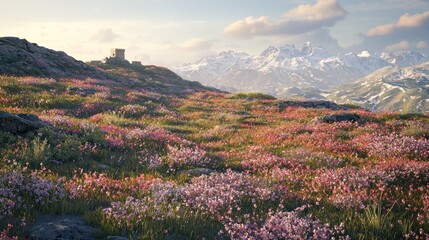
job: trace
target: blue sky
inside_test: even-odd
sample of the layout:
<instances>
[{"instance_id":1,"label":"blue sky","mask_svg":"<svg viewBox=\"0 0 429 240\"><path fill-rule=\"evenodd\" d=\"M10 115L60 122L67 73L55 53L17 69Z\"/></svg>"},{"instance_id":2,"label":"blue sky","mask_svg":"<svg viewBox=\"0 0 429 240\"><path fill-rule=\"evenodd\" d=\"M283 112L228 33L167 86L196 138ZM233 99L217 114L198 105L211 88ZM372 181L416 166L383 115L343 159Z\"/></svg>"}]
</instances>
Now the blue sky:
<instances>
[{"instance_id":1,"label":"blue sky","mask_svg":"<svg viewBox=\"0 0 429 240\"><path fill-rule=\"evenodd\" d=\"M106 57L112 47L126 48L126 55L129 60L140 60L146 64L164 65L169 67L187 62L192 62L206 55L225 50L242 51L257 55L270 45L294 44L299 46L308 41L326 48L333 53L349 51L360 51L366 49L377 51L413 50L428 53L429 37L429 0L313 0L309 1L283 0L132 0L125 1L113 0L76 0L72 1L56 0L14 0L2 3L0 18L0 36L16 36L55 50L62 50L76 58L85 61Z\"/></svg>"}]
</instances>

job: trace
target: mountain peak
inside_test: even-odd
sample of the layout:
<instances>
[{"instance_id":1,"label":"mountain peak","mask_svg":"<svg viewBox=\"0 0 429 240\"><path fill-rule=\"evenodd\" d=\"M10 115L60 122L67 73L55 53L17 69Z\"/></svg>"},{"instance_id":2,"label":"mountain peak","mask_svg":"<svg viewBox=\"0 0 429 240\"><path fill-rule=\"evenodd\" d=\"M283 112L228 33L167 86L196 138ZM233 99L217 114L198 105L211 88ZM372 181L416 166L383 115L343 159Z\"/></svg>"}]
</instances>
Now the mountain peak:
<instances>
[{"instance_id":1,"label":"mountain peak","mask_svg":"<svg viewBox=\"0 0 429 240\"><path fill-rule=\"evenodd\" d=\"M232 50L227 50L229 51L223 51L218 54L218 56L232 56L236 54L236 52Z\"/></svg>"},{"instance_id":2,"label":"mountain peak","mask_svg":"<svg viewBox=\"0 0 429 240\"><path fill-rule=\"evenodd\" d=\"M306 55L310 55L313 51L313 49L312 44L308 41L301 47L300 52Z\"/></svg>"},{"instance_id":3,"label":"mountain peak","mask_svg":"<svg viewBox=\"0 0 429 240\"><path fill-rule=\"evenodd\" d=\"M372 55L369 51L365 50L363 51L356 56L360 57L364 57L367 58L372 56Z\"/></svg>"},{"instance_id":4,"label":"mountain peak","mask_svg":"<svg viewBox=\"0 0 429 240\"><path fill-rule=\"evenodd\" d=\"M273 46L269 46L268 48L263 51L260 55L262 57L267 57L274 53L279 51L279 49Z\"/></svg>"}]
</instances>

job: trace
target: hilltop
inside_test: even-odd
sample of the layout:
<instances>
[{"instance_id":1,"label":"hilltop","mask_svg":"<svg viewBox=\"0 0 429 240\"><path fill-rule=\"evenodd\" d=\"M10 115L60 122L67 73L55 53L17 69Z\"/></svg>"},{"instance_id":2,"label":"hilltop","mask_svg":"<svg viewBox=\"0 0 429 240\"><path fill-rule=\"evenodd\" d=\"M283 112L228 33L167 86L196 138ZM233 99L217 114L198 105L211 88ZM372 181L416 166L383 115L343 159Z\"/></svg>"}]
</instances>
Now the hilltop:
<instances>
[{"instance_id":1,"label":"hilltop","mask_svg":"<svg viewBox=\"0 0 429 240\"><path fill-rule=\"evenodd\" d=\"M182 95L190 92L202 90L215 90L204 86L197 82L193 82L185 80L166 68L154 66L135 66L126 61L110 61L100 66L92 65L77 60L60 51L56 51L31 43L26 40L13 37L4 37L0 39L0 74L11 76L30 76L57 79L78 79L83 80L89 78L97 80L113 81L118 85L129 88L138 88L155 91L159 93Z\"/></svg>"}]
</instances>

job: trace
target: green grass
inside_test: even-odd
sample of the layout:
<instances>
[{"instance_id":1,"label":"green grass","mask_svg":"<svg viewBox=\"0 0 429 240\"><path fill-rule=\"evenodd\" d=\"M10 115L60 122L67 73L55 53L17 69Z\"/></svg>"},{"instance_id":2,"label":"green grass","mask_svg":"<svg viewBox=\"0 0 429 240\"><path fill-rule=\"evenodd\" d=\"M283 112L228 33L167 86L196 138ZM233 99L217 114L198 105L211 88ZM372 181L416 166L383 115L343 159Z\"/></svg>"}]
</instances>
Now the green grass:
<instances>
[{"instance_id":1,"label":"green grass","mask_svg":"<svg viewBox=\"0 0 429 240\"><path fill-rule=\"evenodd\" d=\"M261 93L234 93L236 94L232 94L227 98L234 99L251 99L268 100L276 100L276 98L270 95Z\"/></svg>"}]
</instances>

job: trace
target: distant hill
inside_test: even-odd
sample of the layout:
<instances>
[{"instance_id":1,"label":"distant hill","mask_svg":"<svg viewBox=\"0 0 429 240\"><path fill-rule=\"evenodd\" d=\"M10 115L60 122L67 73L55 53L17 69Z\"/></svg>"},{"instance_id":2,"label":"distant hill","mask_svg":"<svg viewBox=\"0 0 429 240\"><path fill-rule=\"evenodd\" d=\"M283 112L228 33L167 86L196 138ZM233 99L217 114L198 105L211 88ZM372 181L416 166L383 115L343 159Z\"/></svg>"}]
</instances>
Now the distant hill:
<instances>
[{"instance_id":1,"label":"distant hill","mask_svg":"<svg viewBox=\"0 0 429 240\"><path fill-rule=\"evenodd\" d=\"M404 113L415 112L429 112L429 62L412 67L385 67L357 81L350 84L343 85L331 91L327 98L338 103L350 103L359 105L371 110L378 111L399 111Z\"/></svg>"},{"instance_id":2,"label":"distant hill","mask_svg":"<svg viewBox=\"0 0 429 240\"><path fill-rule=\"evenodd\" d=\"M77 60L63 52L49 49L27 41L28 40L12 37L4 37L0 39L0 75L17 76L30 76L50 78L69 78L84 79L88 78L113 80L121 84L125 84L132 88L141 88L165 94L185 94L201 90L214 90L214 89L206 87L199 83L188 81L183 79L173 72L165 68L154 66L138 66L130 64L128 61L107 61L107 63L98 65L91 65Z\"/></svg>"}]
</instances>

